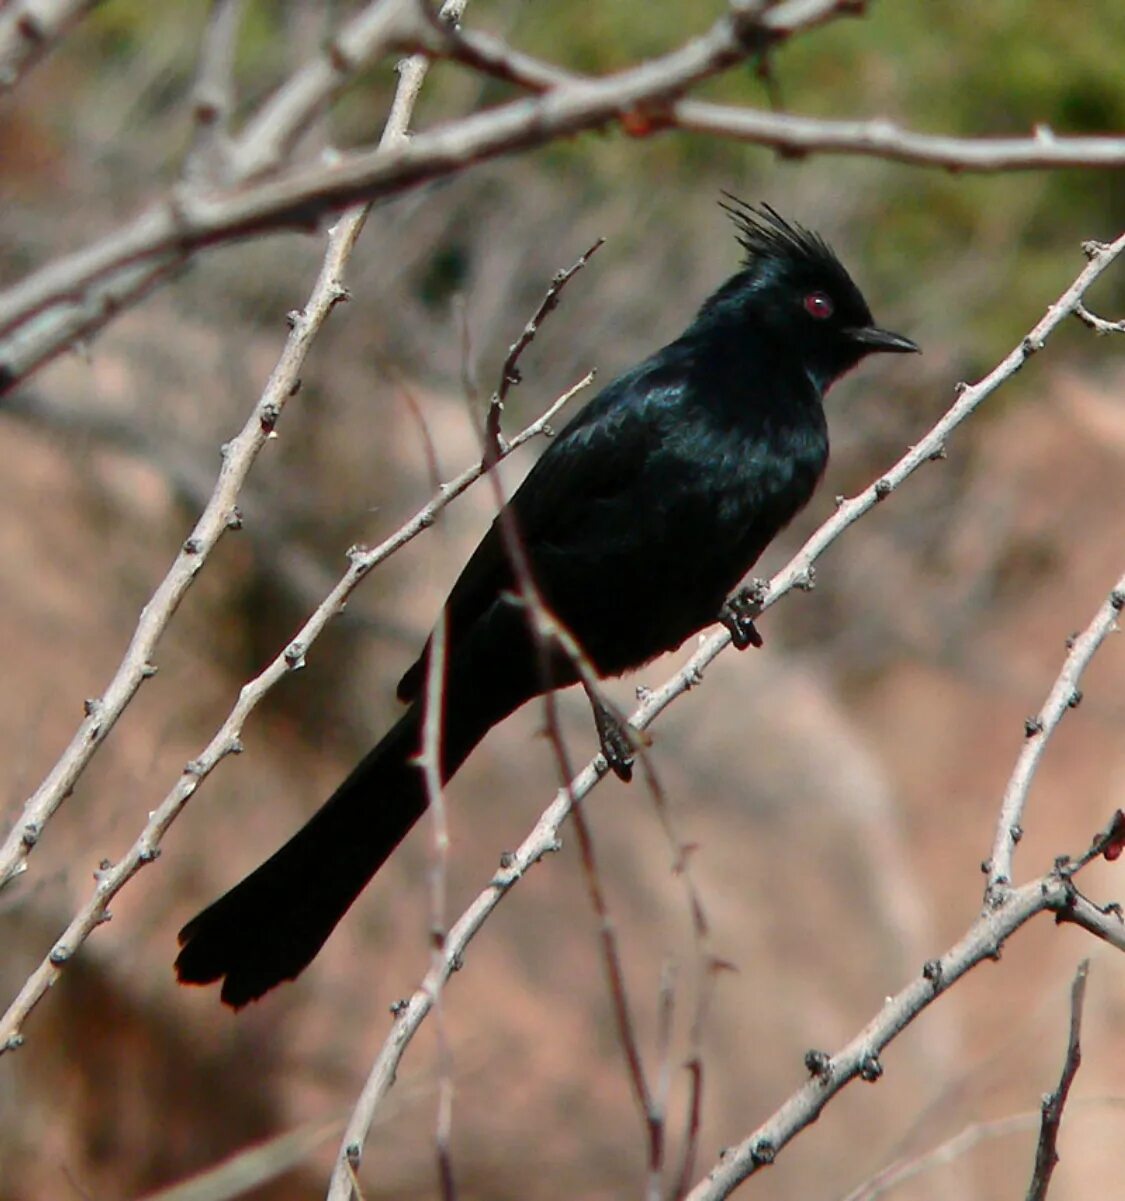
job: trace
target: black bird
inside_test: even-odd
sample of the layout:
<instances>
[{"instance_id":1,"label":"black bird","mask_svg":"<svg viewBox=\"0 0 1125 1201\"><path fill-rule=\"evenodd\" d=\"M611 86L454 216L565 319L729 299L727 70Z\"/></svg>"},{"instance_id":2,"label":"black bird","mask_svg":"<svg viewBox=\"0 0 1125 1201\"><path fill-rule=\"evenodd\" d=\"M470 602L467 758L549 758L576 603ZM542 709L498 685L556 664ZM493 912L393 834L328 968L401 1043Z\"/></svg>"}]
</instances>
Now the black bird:
<instances>
[{"instance_id":1,"label":"black bird","mask_svg":"<svg viewBox=\"0 0 1125 1201\"><path fill-rule=\"evenodd\" d=\"M553 440L507 505L510 522L495 520L447 598L442 778L450 779L488 730L534 696L579 681L580 672L566 653L539 654L504 531L514 527L540 598L578 643L597 675L613 677L674 649L705 626L722 620L739 646L759 644L752 603L728 596L780 530L807 504L823 474L829 451L822 401L833 382L872 352L915 352L912 340L877 327L860 291L823 238L774 212L727 197L745 255L743 267L708 298L683 335L608 385ZM182 983L222 982L222 1000L237 1009L308 966L342 916L427 807L423 776L413 760L420 746L428 646L398 685L398 696L411 707L304 827L267 861L183 928L176 968ZM595 701L595 714L605 756L620 775L629 776L628 736Z\"/></svg>"}]
</instances>

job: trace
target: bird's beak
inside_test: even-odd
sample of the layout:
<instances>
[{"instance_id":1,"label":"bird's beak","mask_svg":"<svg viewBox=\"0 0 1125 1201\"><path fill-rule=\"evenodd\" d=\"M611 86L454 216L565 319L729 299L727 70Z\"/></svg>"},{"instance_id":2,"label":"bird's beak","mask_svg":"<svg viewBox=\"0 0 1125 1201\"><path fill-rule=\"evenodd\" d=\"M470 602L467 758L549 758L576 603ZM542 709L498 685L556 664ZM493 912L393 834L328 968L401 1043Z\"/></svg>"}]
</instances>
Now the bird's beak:
<instances>
[{"instance_id":1,"label":"bird's beak","mask_svg":"<svg viewBox=\"0 0 1125 1201\"><path fill-rule=\"evenodd\" d=\"M921 353L921 349L914 341L902 335L873 326L854 328L848 331L850 338L869 352Z\"/></svg>"}]
</instances>

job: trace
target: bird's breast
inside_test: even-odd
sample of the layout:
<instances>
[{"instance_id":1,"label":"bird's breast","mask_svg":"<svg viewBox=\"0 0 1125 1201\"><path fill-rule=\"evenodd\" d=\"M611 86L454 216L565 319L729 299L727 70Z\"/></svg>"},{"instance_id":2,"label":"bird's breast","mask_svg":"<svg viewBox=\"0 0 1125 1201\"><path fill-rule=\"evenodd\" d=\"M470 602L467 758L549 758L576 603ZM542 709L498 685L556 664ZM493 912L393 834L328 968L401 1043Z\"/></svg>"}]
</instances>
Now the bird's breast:
<instances>
[{"instance_id":1,"label":"bird's breast","mask_svg":"<svg viewBox=\"0 0 1125 1201\"><path fill-rule=\"evenodd\" d=\"M697 523L700 536L708 529L717 537L738 537L750 526L771 538L808 502L824 471L828 456L827 431L819 404L814 411L797 419L780 420L772 417L740 425L701 424L667 446L668 461L655 468L667 478L667 486L658 486L659 493L668 497L668 518L676 522L678 509L683 509L680 519Z\"/></svg>"},{"instance_id":2,"label":"bird's breast","mask_svg":"<svg viewBox=\"0 0 1125 1201\"><path fill-rule=\"evenodd\" d=\"M634 465L627 496L614 488L586 495L568 514L565 537L540 540L533 548L534 567L549 603L577 637L601 672L614 675L674 648L717 619L723 601L753 565L766 546L809 500L827 461L827 437L818 404L816 412L802 420L725 422L708 413L663 414L658 426L649 426L649 445L641 465Z\"/></svg>"}]
</instances>

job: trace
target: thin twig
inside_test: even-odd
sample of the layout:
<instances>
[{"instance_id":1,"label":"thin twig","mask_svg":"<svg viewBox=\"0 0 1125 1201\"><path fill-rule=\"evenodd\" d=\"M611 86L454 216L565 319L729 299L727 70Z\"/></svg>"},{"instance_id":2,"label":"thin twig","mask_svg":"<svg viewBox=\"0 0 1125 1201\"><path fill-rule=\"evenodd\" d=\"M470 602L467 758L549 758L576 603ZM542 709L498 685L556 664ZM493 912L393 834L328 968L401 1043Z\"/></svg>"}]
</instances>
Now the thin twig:
<instances>
[{"instance_id":1,"label":"thin twig","mask_svg":"<svg viewBox=\"0 0 1125 1201\"><path fill-rule=\"evenodd\" d=\"M999 1119L970 1123L955 1135L920 1155L895 1161L851 1191L841 1201L874 1201L911 1179L957 1160L979 1144L1014 1134L1034 1130L1042 1120L1041 1110L1034 1110L1010 1115ZM1125 1109L1125 1096L1079 1097L1070 1102L1070 1112L1102 1108Z\"/></svg>"},{"instance_id":2,"label":"thin twig","mask_svg":"<svg viewBox=\"0 0 1125 1201\"><path fill-rule=\"evenodd\" d=\"M600 236L570 267L559 271L553 279L538 309L525 325L516 341L510 346L501 370L498 388L491 397L485 421L484 438L486 460L500 450L502 445L501 421L504 405L511 387L522 381L518 361L536 336L543 321L557 307L563 290L570 279L585 266L606 240Z\"/></svg>"},{"instance_id":3,"label":"thin twig","mask_svg":"<svg viewBox=\"0 0 1125 1201\"><path fill-rule=\"evenodd\" d=\"M592 832L569 790L573 771L559 722L557 697L553 686L552 655L560 649L570 658L593 697L599 685L592 665L573 637L547 607L538 588L514 510L508 506L499 473L494 468L506 448L496 429L490 442L486 429L481 430L482 458L497 514L496 524L514 579L514 597L525 609L542 680L546 735L553 749L561 784L571 802L570 811L578 837L583 875L594 912L598 919L600 940L614 1014L632 1085L647 1129L649 1164L660 1164L662 1124L653 1118L654 1108L629 1004L617 937L599 873ZM366 1089L356 1108L356 1120L350 1123L340 1158L354 1170L358 1165L377 1094ZM519 342L512 347L502 375L510 379L516 359L535 334L539 324L556 306L561 287L588 259L590 251L557 279ZM476 396L469 325L462 309L462 371L466 397L471 409ZM431 968L431 976L438 988L443 978L440 963ZM379 1071L378 1059L368 1084ZM340 1163L335 1178L342 1178ZM500 409L493 403L490 414Z\"/></svg>"},{"instance_id":4,"label":"thin twig","mask_svg":"<svg viewBox=\"0 0 1125 1201\"><path fill-rule=\"evenodd\" d=\"M178 251L171 251L138 265L116 271L105 279L94 282L71 302L58 305L15 331L4 342L0 362L0 397L40 367L67 349L80 346L93 337L119 313L144 299L155 289L176 278L185 267L189 256Z\"/></svg>"},{"instance_id":5,"label":"thin twig","mask_svg":"<svg viewBox=\"0 0 1125 1201\"><path fill-rule=\"evenodd\" d=\"M371 0L326 38L323 46L271 95L245 125L229 148L229 169L233 181L240 183L268 174L284 162L299 139L335 95L367 64L406 44L418 26L413 0ZM411 112L416 94L403 96L401 82L397 92ZM467 0L453 0L444 7L463 11ZM386 149L385 132L379 149ZM417 64L417 55L405 60Z\"/></svg>"},{"instance_id":6,"label":"thin twig","mask_svg":"<svg viewBox=\"0 0 1125 1201\"><path fill-rule=\"evenodd\" d=\"M685 1065L689 1075L689 1096L686 1108L686 1125L681 1165L673 1196L678 1201L687 1194L694 1171L702 1122L702 1104L704 1064L701 1051L696 1047Z\"/></svg>"},{"instance_id":7,"label":"thin twig","mask_svg":"<svg viewBox=\"0 0 1125 1201\"><path fill-rule=\"evenodd\" d=\"M544 696L545 731L557 763L561 786L568 791L574 774L559 722L557 697L553 687L551 660L553 652L560 649L570 658L592 697L598 695L599 684L594 668L575 639L546 605L533 574L530 559L514 510L508 506L499 473L491 469L504 446L499 437L499 404L491 404L482 435L482 455L489 468L487 475L497 513L496 524L515 579L515 595L525 608L533 639ZM600 876L592 832L582 810L572 796L571 814L579 846L579 856L587 893L598 921L599 937L618 1034L636 1100L646 1127L649 1164L657 1163L660 1154L658 1122L654 1127L652 1094L646 1076L630 1005L615 927ZM509 380L517 358L533 337L539 322L556 307L562 284L582 266L591 252L587 252L570 270L557 276L535 316L511 349L501 376ZM488 425L496 413L497 417L490 441Z\"/></svg>"},{"instance_id":8,"label":"thin twig","mask_svg":"<svg viewBox=\"0 0 1125 1201\"><path fill-rule=\"evenodd\" d=\"M1059 1160L1057 1145L1060 1125L1070 1090L1081 1062L1080 1034L1090 960L1086 959L1079 964L1071 989L1071 1008L1067 1049L1058 1087L1043 1099L1041 1128L1037 1146L1033 1174L1026 1201L1045 1201L1053 1171Z\"/></svg>"},{"instance_id":9,"label":"thin twig","mask_svg":"<svg viewBox=\"0 0 1125 1201\"><path fill-rule=\"evenodd\" d=\"M1103 318L1091 312L1082 304L1078 304L1075 308L1075 315L1085 324L1091 328L1099 335L1105 335L1117 333L1125 333L1125 320L1111 321Z\"/></svg>"},{"instance_id":10,"label":"thin twig","mask_svg":"<svg viewBox=\"0 0 1125 1201\"><path fill-rule=\"evenodd\" d=\"M652 1092L650 1121L656 1130L655 1153L650 1158L646 1195L647 1201L664 1201L664 1171L667 1154L667 1120L668 1100L672 1078L672 1045L676 975L674 962L666 961L662 967L658 997L656 1047L657 1077Z\"/></svg>"},{"instance_id":11,"label":"thin twig","mask_svg":"<svg viewBox=\"0 0 1125 1201\"><path fill-rule=\"evenodd\" d=\"M885 119L853 121L809 118L796 115L741 108L685 99L672 106L668 118L675 128L688 132L707 133L774 149L788 159L817 153L868 157L957 172L985 173L1070 168L1106 169L1125 165L1125 136L1060 136L1041 125L1028 137L956 137L914 132Z\"/></svg>"},{"instance_id":12,"label":"thin twig","mask_svg":"<svg viewBox=\"0 0 1125 1201\"><path fill-rule=\"evenodd\" d=\"M592 700L603 703L596 671L580 644L546 605L532 571L530 558L514 510L507 505L499 473L490 469L488 476L497 510L496 522L516 581L516 595L526 609L544 688L545 731L557 764L561 786L569 791L574 772L559 720L557 696L553 686L552 657L559 649L570 659ZM583 809L572 798L571 816L579 847L579 858L589 901L596 917L604 967L617 1030L635 1099L644 1124L650 1176L659 1176L663 1158L663 1121L655 1105L642 1058L636 1026L632 1013L616 928L601 879L593 834ZM499 427L499 399L518 378L514 373L519 356L534 337L542 321L556 308L562 288L604 241L600 238L572 267L557 274L538 309L510 350L502 371L500 393L492 399L482 436L483 457L490 464L503 448Z\"/></svg>"},{"instance_id":13,"label":"thin twig","mask_svg":"<svg viewBox=\"0 0 1125 1201\"><path fill-rule=\"evenodd\" d=\"M70 28L95 6L98 0L8 0L0 9L0 95L14 88L28 70L44 57Z\"/></svg>"},{"instance_id":14,"label":"thin twig","mask_svg":"<svg viewBox=\"0 0 1125 1201\"><path fill-rule=\"evenodd\" d=\"M673 871L682 884L690 917L696 970L695 1003L690 1028L688 1057L684 1065L688 1075L688 1094L684 1114L684 1129L680 1167L675 1178L673 1198L680 1198L689 1188L701 1128L702 1098L704 1076L703 1037L717 976L732 965L713 954L710 948L710 925L700 891L691 868L692 844L685 843L677 830L666 794L656 772L654 760L646 740L638 736L633 744L640 759L647 789L673 856ZM658 1091L656 1103L650 1117L650 1150L657 1152L650 1167L650 1197L663 1190L663 1174L667 1157L667 1113Z\"/></svg>"},{"instance_id":15,"label":"thin twig","mask_svg":"<svg viewBox=\"0 0 1125 1201\"><path fill-rule=\"evenodd\" d=\"M616 930L601 881L591 830L581 805L572 800L570 815L579 847L579 855L588 894L599 924L599 935L618 1037L623 1051L634 1097L645 1127L647 1160L650 1174L659 1173L663 1160L663 1120L655 1106L642 1059L634 1020L632 1014Z\"/></svg>"},{"instance_id":16,"label":"thin twig","mask_svg":"<svg viewBox=\"0 0 1125 1201\"><path fill-rule=\"evenodd\" d=\"M1115 629L1125 603L1125 575L1123 573L1083 633L1067 643L1071 648L1041 711L1026 720L1024 743L1005 792L994 837L985 893L986 904L995 904L1002 899L1011 882L1014 849L1022 834L1023 811L1030 788L1048 739L1067 711L1080 703L1082 695L1079 685L1084 671L1094 654L1111 631Z\"/></svg>"},{"instance_id":17,"label":"thin twig","mask_svg":"<svg viewBox=\"0 0 1125 1201\"><path fill-rule=\"evenodd\" d=\"M702 1125L702 1108L704 1077L703 1038L717 979L720 973L731 969L731 964L709 955L697 986L697 998L691 1026L688 1058L685 1066L689 1077L689 1093L685 1111L685 1127L680 1168L677 1176L673 1198L677 1201L688 1193L693 1175Z\"/></svg>"},{"instance_id":18,"label":"thin twig","mask_svg":"<svg viewBox=\"0 0 1125 1201\"><path fill-rule=\"evenodd\" d=\"M196 79L191 101L195 137L184 170L185 178L194 184L225 182L229 136L229 123L234 104L234 66L238 35L243 15L245 0L213 0L203 34Z\"/></svg>"},{"instance_id":19,"label":"thin twig","mask_svg":"<svg viewBox=\"0 0 1125 1201\"><path fill-rule=\"evenodd\" d=\"M434 965L440 964L444 949L446 933L446 904L450 840L442 781L442 750L444 718L447 620L444 609L439 616L431 638L425 683L422 749L418 759L423 775L432 829L431 898L431 918L430 927L431 955ZM443 1201L455 1201L456 1191L451 1152L453 1085L452 1053L444 1018L440 973L434 1000L439 1072L438 1098L435 1143Z\"/></svg>"},{"instance_id":20,"label":"thin twig","mask_svg":"<svg viewBox=\"0 0 1125 1201\"><path fill-rule=\"evenodd\" d=\"M166 1187L145 1194L141 1201L231 1201L263 1187L307 1162L321 1145L336 1135L342 1120L337 1117L325 1122L308 1123L296 1129L272 1137L235 1152L216 1164Z\"/></svg>"}]
</instances>

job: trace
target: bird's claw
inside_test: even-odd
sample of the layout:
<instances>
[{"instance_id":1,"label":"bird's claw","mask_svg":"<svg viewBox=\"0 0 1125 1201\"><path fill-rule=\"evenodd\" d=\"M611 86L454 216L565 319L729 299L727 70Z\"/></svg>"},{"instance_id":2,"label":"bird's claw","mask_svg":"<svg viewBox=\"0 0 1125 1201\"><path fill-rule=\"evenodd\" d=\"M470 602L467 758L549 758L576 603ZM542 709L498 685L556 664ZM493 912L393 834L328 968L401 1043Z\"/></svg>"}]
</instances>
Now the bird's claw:
<instances>
[{"instance_id":1,"label":"bird's claw","mask_svg":"<svg viewBox=\"0 0 1125 1201\"><path fill-rule=\"evenodd\" d=\"M610 770L625 783L632 780L634 759L633 741L625 724L602 703L593 703L593 710L601 751Z\"/></svg>"},{"instance_id":2,"label":"bird's claw","mask_svg":"<svg viewBox=\"0 0 1125 1201\"><path fill-rule=\"evenodd\" d=\"M739 651L751 646L759 648L764 645L763 639L756 627L754 619L761 614L761 600L757 589L748 587L740 590L725 601L719 616L719 621L730 633L732 643Z\"/></svg>"}]
</instances>

